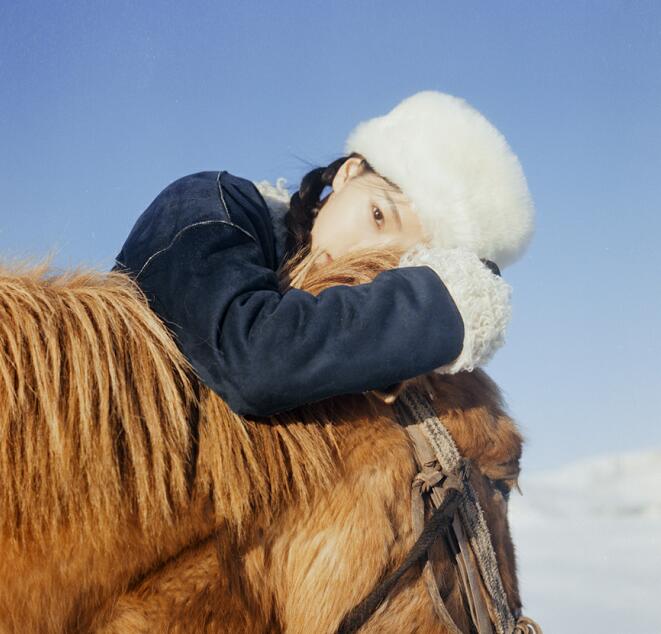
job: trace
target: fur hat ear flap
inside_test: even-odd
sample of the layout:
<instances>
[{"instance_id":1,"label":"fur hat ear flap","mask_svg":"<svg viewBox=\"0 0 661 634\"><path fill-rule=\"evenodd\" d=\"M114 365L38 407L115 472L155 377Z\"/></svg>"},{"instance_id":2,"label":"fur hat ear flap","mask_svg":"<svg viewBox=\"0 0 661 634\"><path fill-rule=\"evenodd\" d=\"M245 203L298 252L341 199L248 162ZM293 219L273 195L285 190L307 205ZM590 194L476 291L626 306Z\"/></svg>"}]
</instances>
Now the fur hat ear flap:
<instances>
[{"instance_id":1,"label":"fur hat ear flap","mask_svg":"<svg viewBox=\"0 0 661 634\"><path fill-rule=\"evenodd\" d=\"M419 215L430 236L432 246L444 248L464 247L502 268L513 262L522 255L533 237L534 207L520 163L503 136L486 118L462 99L436 91L426 90L406 98L386 114L358 124L346 139L345 154L356 152L365 158L377 172L399 186Z\"/></svg>"}]
</instances>

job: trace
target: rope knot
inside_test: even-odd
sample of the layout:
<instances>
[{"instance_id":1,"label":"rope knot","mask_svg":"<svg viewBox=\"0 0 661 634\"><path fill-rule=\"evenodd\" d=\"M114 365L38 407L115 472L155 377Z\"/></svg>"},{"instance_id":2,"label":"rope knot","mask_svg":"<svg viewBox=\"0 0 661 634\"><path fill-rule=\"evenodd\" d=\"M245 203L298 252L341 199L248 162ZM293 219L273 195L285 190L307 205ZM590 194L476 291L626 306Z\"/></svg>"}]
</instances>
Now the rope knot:
<instances>
[{"instance_id":1,"label":"rope knot","mask_svg":"<svg viewBox=\"0 0 661 634\"><path fill-rule=\"evenodd\" d=\"M446 476L441 470L437 469L422 470L414 477L413 486L418 486L423 493L427 493L440 483Z\"/></svg>"},{"instance_id":2,"label":"rope knot","mask_svg":"<svg viewBox=\"0 0 661 634\"><path fill-rule=\"evenodd\" d=\"M422 470L413 478L413 487L419 487L422 493L429 493L432 489L440 484L441 490L445 493L453 489L463 494L464 490L464 486L470 475L470 463L462 459L456 471L452 473L445 473L441 468L437 460L431 461L424 464Z\"/></svg>"}]
</instances>

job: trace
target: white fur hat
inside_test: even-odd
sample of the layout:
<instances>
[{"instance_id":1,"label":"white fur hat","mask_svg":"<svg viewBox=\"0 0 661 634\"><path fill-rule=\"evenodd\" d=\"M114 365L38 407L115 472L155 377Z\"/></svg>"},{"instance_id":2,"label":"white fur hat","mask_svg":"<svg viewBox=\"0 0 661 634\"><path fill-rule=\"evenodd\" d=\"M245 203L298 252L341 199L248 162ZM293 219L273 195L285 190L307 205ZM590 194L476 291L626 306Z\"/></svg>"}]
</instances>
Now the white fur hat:
<instances>
[{"instance_id":1,"label":"white fur hat","mask_svg":"<svg viewBox=\"0 0 661 634\"><path fill-rule=\"evenodd\" d=\"M425 90L404 99L387 114L359 123L345 141L345 153L356 152L363 156L377 172L399 186L420 217L424 227L429 231L433 245L443 248L466 247L480 257L494 261L501 269L521 256L531 240L534 227L534 207L520 163L503 136L486 118L462 99L436 91Z\"/></svg>"}]
</instances>

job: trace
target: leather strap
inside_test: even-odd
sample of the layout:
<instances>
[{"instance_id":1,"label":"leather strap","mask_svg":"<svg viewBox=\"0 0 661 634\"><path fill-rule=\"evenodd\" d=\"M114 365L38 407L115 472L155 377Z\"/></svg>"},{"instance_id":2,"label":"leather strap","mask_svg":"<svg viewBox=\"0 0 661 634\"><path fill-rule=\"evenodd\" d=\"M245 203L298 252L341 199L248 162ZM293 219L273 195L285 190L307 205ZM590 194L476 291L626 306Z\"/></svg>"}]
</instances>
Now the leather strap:
<instances>
[{"instance_id":1,"label":"leather strap","mask_svg":"<svg viewBox=\"0 0 661 634\"><path fill-rule=\"evenodd\" d=\"M455 557L471 617L478 634L510 634L542 634L541 627L530 618L510 612L497 567L497 562L484 517L469 480L469 463L461 457L451 437L426 397L414 388L403 392L397 403L400 423L407 431L412 441L416 458L421 469L414 479L414 490L418 481L421 493L428 492L434 506L438 507L447 492L446 488L455 488L462 493L462 500L452 520L450 542L454 537ZM428 591L435 609L440 618L453 633L457 629L443 604L428 557L424 570ZM412 504L412 514L424 517L424 501L414 500ZM466 535L465 525L471 532L471 539ZM488 589L484 575L486 571L489 583ZM498 606L493 600L498 596ZM481 541L477 535L476 530L480 533Z\"/></svg>"},{"instance_id":2,"label":"leather strap","mask_svg":"<svg viewBox=\"0 0 661 634\"><path fill-rule=\"evenodd\" d=\"M471 616L479 634L494 634L489 608L489 602L485 597L484 587L481 578L480 573L474 558L474 554L467 539L458 513L454 518L452 527L459 546L459 551L456 559L464 583L465 593L469 601Z\"/></svg>"},{"instance_id":3,"label":"leather strap","mask_svg":"<svg viewBox=\"0 0 661 634\"><path fill-rule=\"evenodd\" d=\"M440 471L434 468L435 459L430 453L428 445L425 440L420 429L414 429L416 425L410 425L407 430L415 445L420 442L420 451L416 445L415 453L419 461L424 459L420 454L425 454L426 462L422 464L421 470L414 479L412 485L411 508L412 526L415 540L417 540L423 531L425 520L425 506L422 494L422 489L436 486L444 476ZM442 624L446 627L448 634L462 634L449 613L441 597L433 571L430 558L430 552L428 548L422 575L435 612Z\"/></svg>"},{"instance_id":4,"label":"leather strap","mask_svg":"<svg viewBox=\"0 0 661 634\"><path fill-rule=\"evenodd\" d=\"M429 493L434 506L438 506L444 497L444 491L448 488L457 488L463 493L463 483L454 475L447 475L443 473L419 423L414 423L404 426L414 445L414 451L421 470L415 477L412 486L412 522L416 538L422 531L424 524L424 503L422 492ZM473 559L474 555L466 538L458 513L454 514L452 526L458 546L456 558L460 576L473 621L477 628L479 634L494 634L491 620L483 592L479 571ZM461 632L452 619L440 595L437 582L434 577L428 551L428 557L423 572L428 591L435 610L439 618L452 634ZM445 486L439 486L442 481Z\"/></svg>"},{"instance_id":5,"label":"leather strap","mask_svg":"<svg viewBox=\"0 0 661 634\"><path fill-rule=\"evenodd\" d=\"M451 437L426 398L405 392L402 399L408 404L398 412L399 422L406 430L413 444L415 454L420 470L412 482L411 513L415 542L406 559L397 570L382 582L362 601L345 615L337 630L337 634L353 634L369 619L408 568L424 557L423 578L436 613L449 634L462 634L443 603L430 559L432 545L440 531L445 531L454 550L456 562L474 626L480 634L543 634L540 626L530 618L510 612L497 567L496 559L483 515L469 481L470 463L461 457ZM425 524L425 500L423 495L428 495L435 509ZM475 551L472 542L476 530L482 532L483 542L476 541ZM386 394L391 403L399 394L399 388L396 394ZM499 599L498 608L494 602L494 588ZM468 538L464 529L464 521L472 536ZM489 587L485 585L484 571L486 571Z\"/></svg>"}]
</instances>

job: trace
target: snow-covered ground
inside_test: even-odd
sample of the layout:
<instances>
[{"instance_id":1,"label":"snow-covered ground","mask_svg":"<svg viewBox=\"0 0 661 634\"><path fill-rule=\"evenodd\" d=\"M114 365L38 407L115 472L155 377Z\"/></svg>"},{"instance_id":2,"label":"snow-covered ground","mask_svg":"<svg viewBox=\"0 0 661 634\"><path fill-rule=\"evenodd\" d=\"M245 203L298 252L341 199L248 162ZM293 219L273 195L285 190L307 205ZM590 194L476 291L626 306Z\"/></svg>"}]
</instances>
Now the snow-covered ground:
<instances>
[{"instance_id":1,"label":"snow-covered ground","mask_svg":"<svg viewBox=\"0 0 661 634\"><path fill-rule=\"evenodd\" d=\"M525 613L540 623L546 634L616 633L621 634L661 634L661 449L602 456L578 462L555 470L522 475L520 481L523 496L512 491L509 505L511 532L516 547L520 587Z\"/></svg>"}]
</instances>

